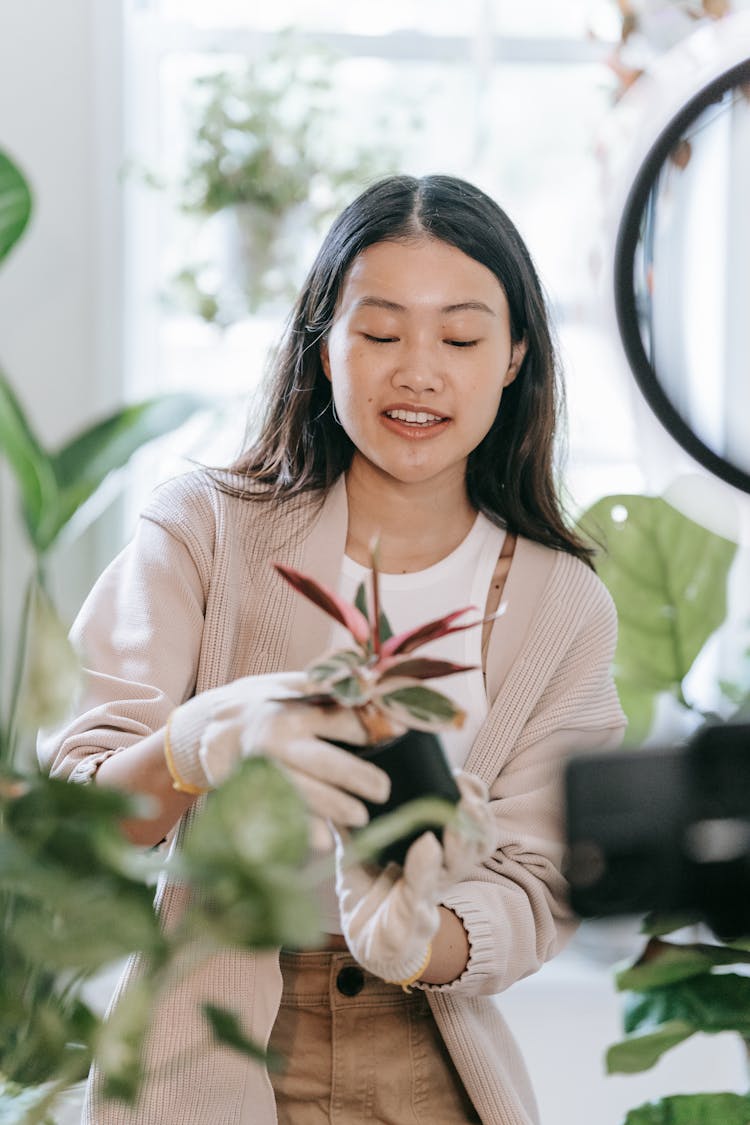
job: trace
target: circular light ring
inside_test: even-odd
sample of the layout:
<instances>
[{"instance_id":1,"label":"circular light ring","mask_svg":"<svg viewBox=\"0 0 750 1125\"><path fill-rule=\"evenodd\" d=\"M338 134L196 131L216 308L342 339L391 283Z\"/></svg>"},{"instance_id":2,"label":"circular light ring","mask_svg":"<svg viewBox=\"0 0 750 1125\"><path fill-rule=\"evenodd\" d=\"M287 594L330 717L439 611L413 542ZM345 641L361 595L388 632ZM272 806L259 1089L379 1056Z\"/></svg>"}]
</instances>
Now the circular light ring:
<instances>
[{"instance_id":1,"label":"circular light ring","mask_svg":"<svg viewBox=\"0 0 750 1125\"><path fill-rule=\"evenodd\" d=\"M618 325L625 352L637 383L654 414L677 442L697 461L721 479L741 490L750 493L750 474L718 454L703 442L676 410L660 384L657 374L645 351L639 327L636 305L634 277L636 249L639 241L641 220L649 194L667 157L688 128L706 108L729 90L737 86L750 83L750 59L746 59L728 69L703 87L689 99L659 135L640 166L627 197L617 232L614 260L614 299Z\"/></svg>"}]
</instances>

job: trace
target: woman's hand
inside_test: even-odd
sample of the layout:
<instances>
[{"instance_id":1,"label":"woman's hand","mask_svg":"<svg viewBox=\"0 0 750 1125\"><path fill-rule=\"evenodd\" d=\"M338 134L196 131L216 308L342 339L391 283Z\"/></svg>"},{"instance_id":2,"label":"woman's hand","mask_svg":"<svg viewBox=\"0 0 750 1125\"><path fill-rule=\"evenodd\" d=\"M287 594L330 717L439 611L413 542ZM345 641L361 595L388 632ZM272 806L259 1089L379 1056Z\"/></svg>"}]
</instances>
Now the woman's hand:
<instances>
[{"instance_id":1,"label":"woman's hand","mask_svg":"<svg viewBox=\"0 0 750 1125\"><path fill-rule=\"evenodd\" d=\"M446 892L494 851L495 833L486 786L473 775L458 773L456 781L461 794L455 822L444 829L442 846L432 832L425 832L409 847L402 870L396 863L381 869L369 864L348 863L341 834L337 836L337 889L343 931L349 950L361 965L383 979L397 983L411 982L422 975L430 961L431 944L441 924L440 904Z\"/></svg>"},{"instance_id":2,"label":"woman's hand","mask_svg":"<svg viewBox=\"0 0 750 1125\"><path fill-rule=\"evenodd\" d=\"M327 738L362 744L367 736L350 709L312 705L294 701L295 692L306 689L307 681L301 672L246 677L194 697L173 712L166 730L166 757L178 789L185 791L203 791L223 783L240 759L257 755L268 756L284 768L304 798L311 813L319 819L313 828L313 841L322 847L331 838L323 822L330 819L336 825L352 827L366 825L368 817L362 798L380 803L387 798L391 782L382 770L344 750L329 744Z\"/></svg>"}]
</instances>

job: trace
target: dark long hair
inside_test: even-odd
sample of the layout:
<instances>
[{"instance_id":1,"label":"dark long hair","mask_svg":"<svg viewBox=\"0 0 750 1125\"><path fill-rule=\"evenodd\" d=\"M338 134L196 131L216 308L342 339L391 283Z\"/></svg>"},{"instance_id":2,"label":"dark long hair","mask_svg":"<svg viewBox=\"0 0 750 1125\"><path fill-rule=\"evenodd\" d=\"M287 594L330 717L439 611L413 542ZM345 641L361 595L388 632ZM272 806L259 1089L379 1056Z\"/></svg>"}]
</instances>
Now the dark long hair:
<instances>
[{"instance_id":1,"label":"dark long hair","mask_svg":"<svg viewBox=\"0 0 750 1125\"><path fill-rule=\"evenodd\" d=\"M417 178L400 175L381 180L364 191L336 218L319 251L288 320L269 375L264 413L258 436L231 469L251 484L263 485L267 497L292 497L311 490L327 490L350 464L355 447L332 413L330 384L322 368L319 345L330 329L347 272L357 255L371 244L429 236L454 246L490 270L502 286L509 305L512 342L527 341L527 351L516 379L505 389L497 415L487 435L468 458L467 484L470 501L494 522L538 542L588 560L591 551L566 525L554 480L555 435L562 392L543 290L526 246L505 212L483 192L461 179L439 174Z\"/></svg>"}]
</instances>

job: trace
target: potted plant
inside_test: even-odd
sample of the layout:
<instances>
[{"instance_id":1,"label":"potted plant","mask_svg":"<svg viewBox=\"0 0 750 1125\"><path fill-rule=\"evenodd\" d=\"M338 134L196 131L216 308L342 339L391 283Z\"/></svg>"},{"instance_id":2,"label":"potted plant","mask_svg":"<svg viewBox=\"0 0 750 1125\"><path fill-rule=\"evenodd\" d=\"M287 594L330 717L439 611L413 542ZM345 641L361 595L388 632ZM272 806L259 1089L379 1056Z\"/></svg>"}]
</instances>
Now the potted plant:
<instances>
[{"instance_id":1,"label":"potted plant","mask_svg":"<svg viewBox=\"0 0 750 1125\"><path fill-rule=\"evenodd\" d=\"M662 712L669 712L667 736L689 734L703 719L716 717L712 708L701 707L688 686L690 673L710 638L726 622L728 577L738 551L736 543L687 517L665 497L619 494L601 497L579 518L579 530L603 548L596 567L618 610L618 641L614 662L615 681L628 722L627 742L638 746L655 733L654 725ZM744 692L721 682L728 714L741 702Z\"/></svg>"},{"instance_id":2,"label":"potted plant","mask_svg":"<svg viewBox=\"0 0 750 1125\"><path fill-rule=\"evenodd\" d=\"M90 504L107 475L124 465L141 444L173 429L205 403L189 395L169 395L125 407L80 432L55 452L43 447L5 374L0 370L0 447L11 469L21 503L22 525L32 558L26 596L19 637L10 637L5 620L0 621L0 645L5 660L14 665L8 700L0 696L0 1074L0 1117L6 1125L45 1123L60 1098L85 1075L95 1055L111 1095L133 1102L141 1079L140 1047L156 997L183 965L231 943L253 948L316 940L318 931L301 868L308 852L304 810L293 786L266 760L249 761L197 819L192 843L179 858L179 877L203 891L175 934L165 935L152 908L154 880L166 869L164 858L128 845L119 828L122 818L137 813L138 804L113 791L52 780L34 769L28 746L36 726L57 721L68 708L77 688L79 665L48 590L49 560L62 534L80 530L93 514ZM106 1024L87 996L86 986L99 971L137 950L147 955L147 969L137 989ZM22 237L32 212L32 196L24 176L8 155L0 150L0 261ZM204 1010L217 1040L254 1056L259 1052L231 1012L208 1007ZM258 828L250 845L247 835L248 820Z\"/></svg>"},{"instance_id":3,"label":"potted plant","mask_svg":"<svg viewBox=\"0 0 750 1125\"><path fill-rule=\"evenodd\" d=\"M321 46L302 45L287 32L275 37L270 47L248 63L197 78L190 91L191 131L185 170L177 190L180 210L204 220L209 251L206 262L189 262L172 278L171 291L178 302L210 321L226 325L268 305L291 301L304 276L307 254L333 215L370 181L395 169L395 154L386 146L343 143L339 133L341 114L333 83L335 57ZM195 241L195 230L189 233L191 247Z\"/></svg>"},{"instance_id":4,"label":"potted plant","mask_svg":"<svg viewBox=\"0 0 750 1125\"><path fill-rule=\"evenodd\" d=\"M359 720L365 737L362 745L337 741L338 745L376 764L390 776L392 789L387 803L367 806L372 821L419 798L430 797L456 804L460 795L437 732L462 725L466 715L448 696L425 685L426 680L469 671L471 667L431 657L413 655L423 645L446 635L482 624L482 620L457 623L472 607L467 607L395 636L381 605L376 546L371 550L371 582L369 599L363 582L351 606L330 589L290 567L276 563L276 568L285 580L349 632L353 646L329 653L306 668L310 690L297 696L298 700L324 706L349 708ZM410 843L428 826L440 834L440 824L432 823L414 830L378 850L377 859L382 864L392 861L402 863Z\"/></svg>"},{"instance_id":5,"label":"potted plant","mask_svg":"<svg viewBox=\"0 0 750 1125\"><path fill-rule=\"evenodd\" d=\"M629 742L642 743L652 729L662 699L671 701L672 735L662 729L660 738L680 743L692 731L694 740L718 718L739 721L750 718L750 650L736 682L720 681L721 717L713 709L700 706L688 687L689 678L710 637L726 621L728 576L738 545L688 518L662 497L618 495L601 498L581 519L580 528L605 546L598 569L617 606L621 629L615 659L615 674L623 705L633 728ZM750 981L746 967L750 962L750 940L743 934L723 942L703 929L701 916L671 917L656 913L644 919L642 950L616 973L616 988L628 994L624 1019L625 1039L609 1048L606 1058L607 1073L636 1073L650 1068L667 1052L696 1033L736 1032L750 1053ZM750 1094L712 1092L669 1096L629 1111L624 1125L745 1125L750 1118ZM730 966L741 966L741 973L727 973Z\"/></svg>"}]
</instances>

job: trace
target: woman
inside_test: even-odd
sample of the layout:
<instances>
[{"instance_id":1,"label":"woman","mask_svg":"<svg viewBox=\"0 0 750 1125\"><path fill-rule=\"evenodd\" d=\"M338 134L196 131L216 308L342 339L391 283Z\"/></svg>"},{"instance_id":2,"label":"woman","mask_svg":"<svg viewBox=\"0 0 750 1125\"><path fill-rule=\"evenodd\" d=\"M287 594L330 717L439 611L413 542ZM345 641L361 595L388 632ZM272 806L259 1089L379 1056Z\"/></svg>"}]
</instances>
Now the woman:
<instances>
[{"instance_id":1,"label":"woman","mask_svg":"<svg viewBox=\"0 0 750 1125\"><path fill-rule=\"evenodd\" d=\"M463 803L480 831L471 840L447 836L443 849L429 833L412 845L402 871L340 866L326 909L328 936L320 953L222 954L161 1002L146 1052L151 1079L135 1113L92 1101L90 1121L154 1123L290 1122L460 1122L523 1125L538 1119L526 1072L491 996L537 969L561 948L572 929L560 867L562 847L557 781L568 751L617 744L625 724L609 672L617 630L612 602L588 563L588 552L563 520L553 481L557 372L543 296L527 250L507 216L483 192L453 177L399 177L374 184L335 221L308 276L277 355L260 435L228 474L193 473L159 489L140 522L136 538L96 585L73 631L91 666L85 711L39 746L42 759L54 774L156 795L159 815L128 825L132 840L157 843L238 757L270 746L305 794L319 833L363 822L362 799L383 800L388 789L382 773L328 745L327 737L360 737L339 715L269 701L300 682L299 670L334 642L319 613L285 587L270 564L283 561L350 595L379 535L385 609L401 629L474 601L499 615L491 626L446 638L443 654L481 669L454 677L450 689L469 715L465 730L446 743L461 780ZM196 997L240 1007L249 1034L282 1050L288 1068L271 1083L261 1068L211 1044L196 1011ZM180 891L167 885L157 898L167 924L180 912Z\"/></svg>"}]
</instances>

